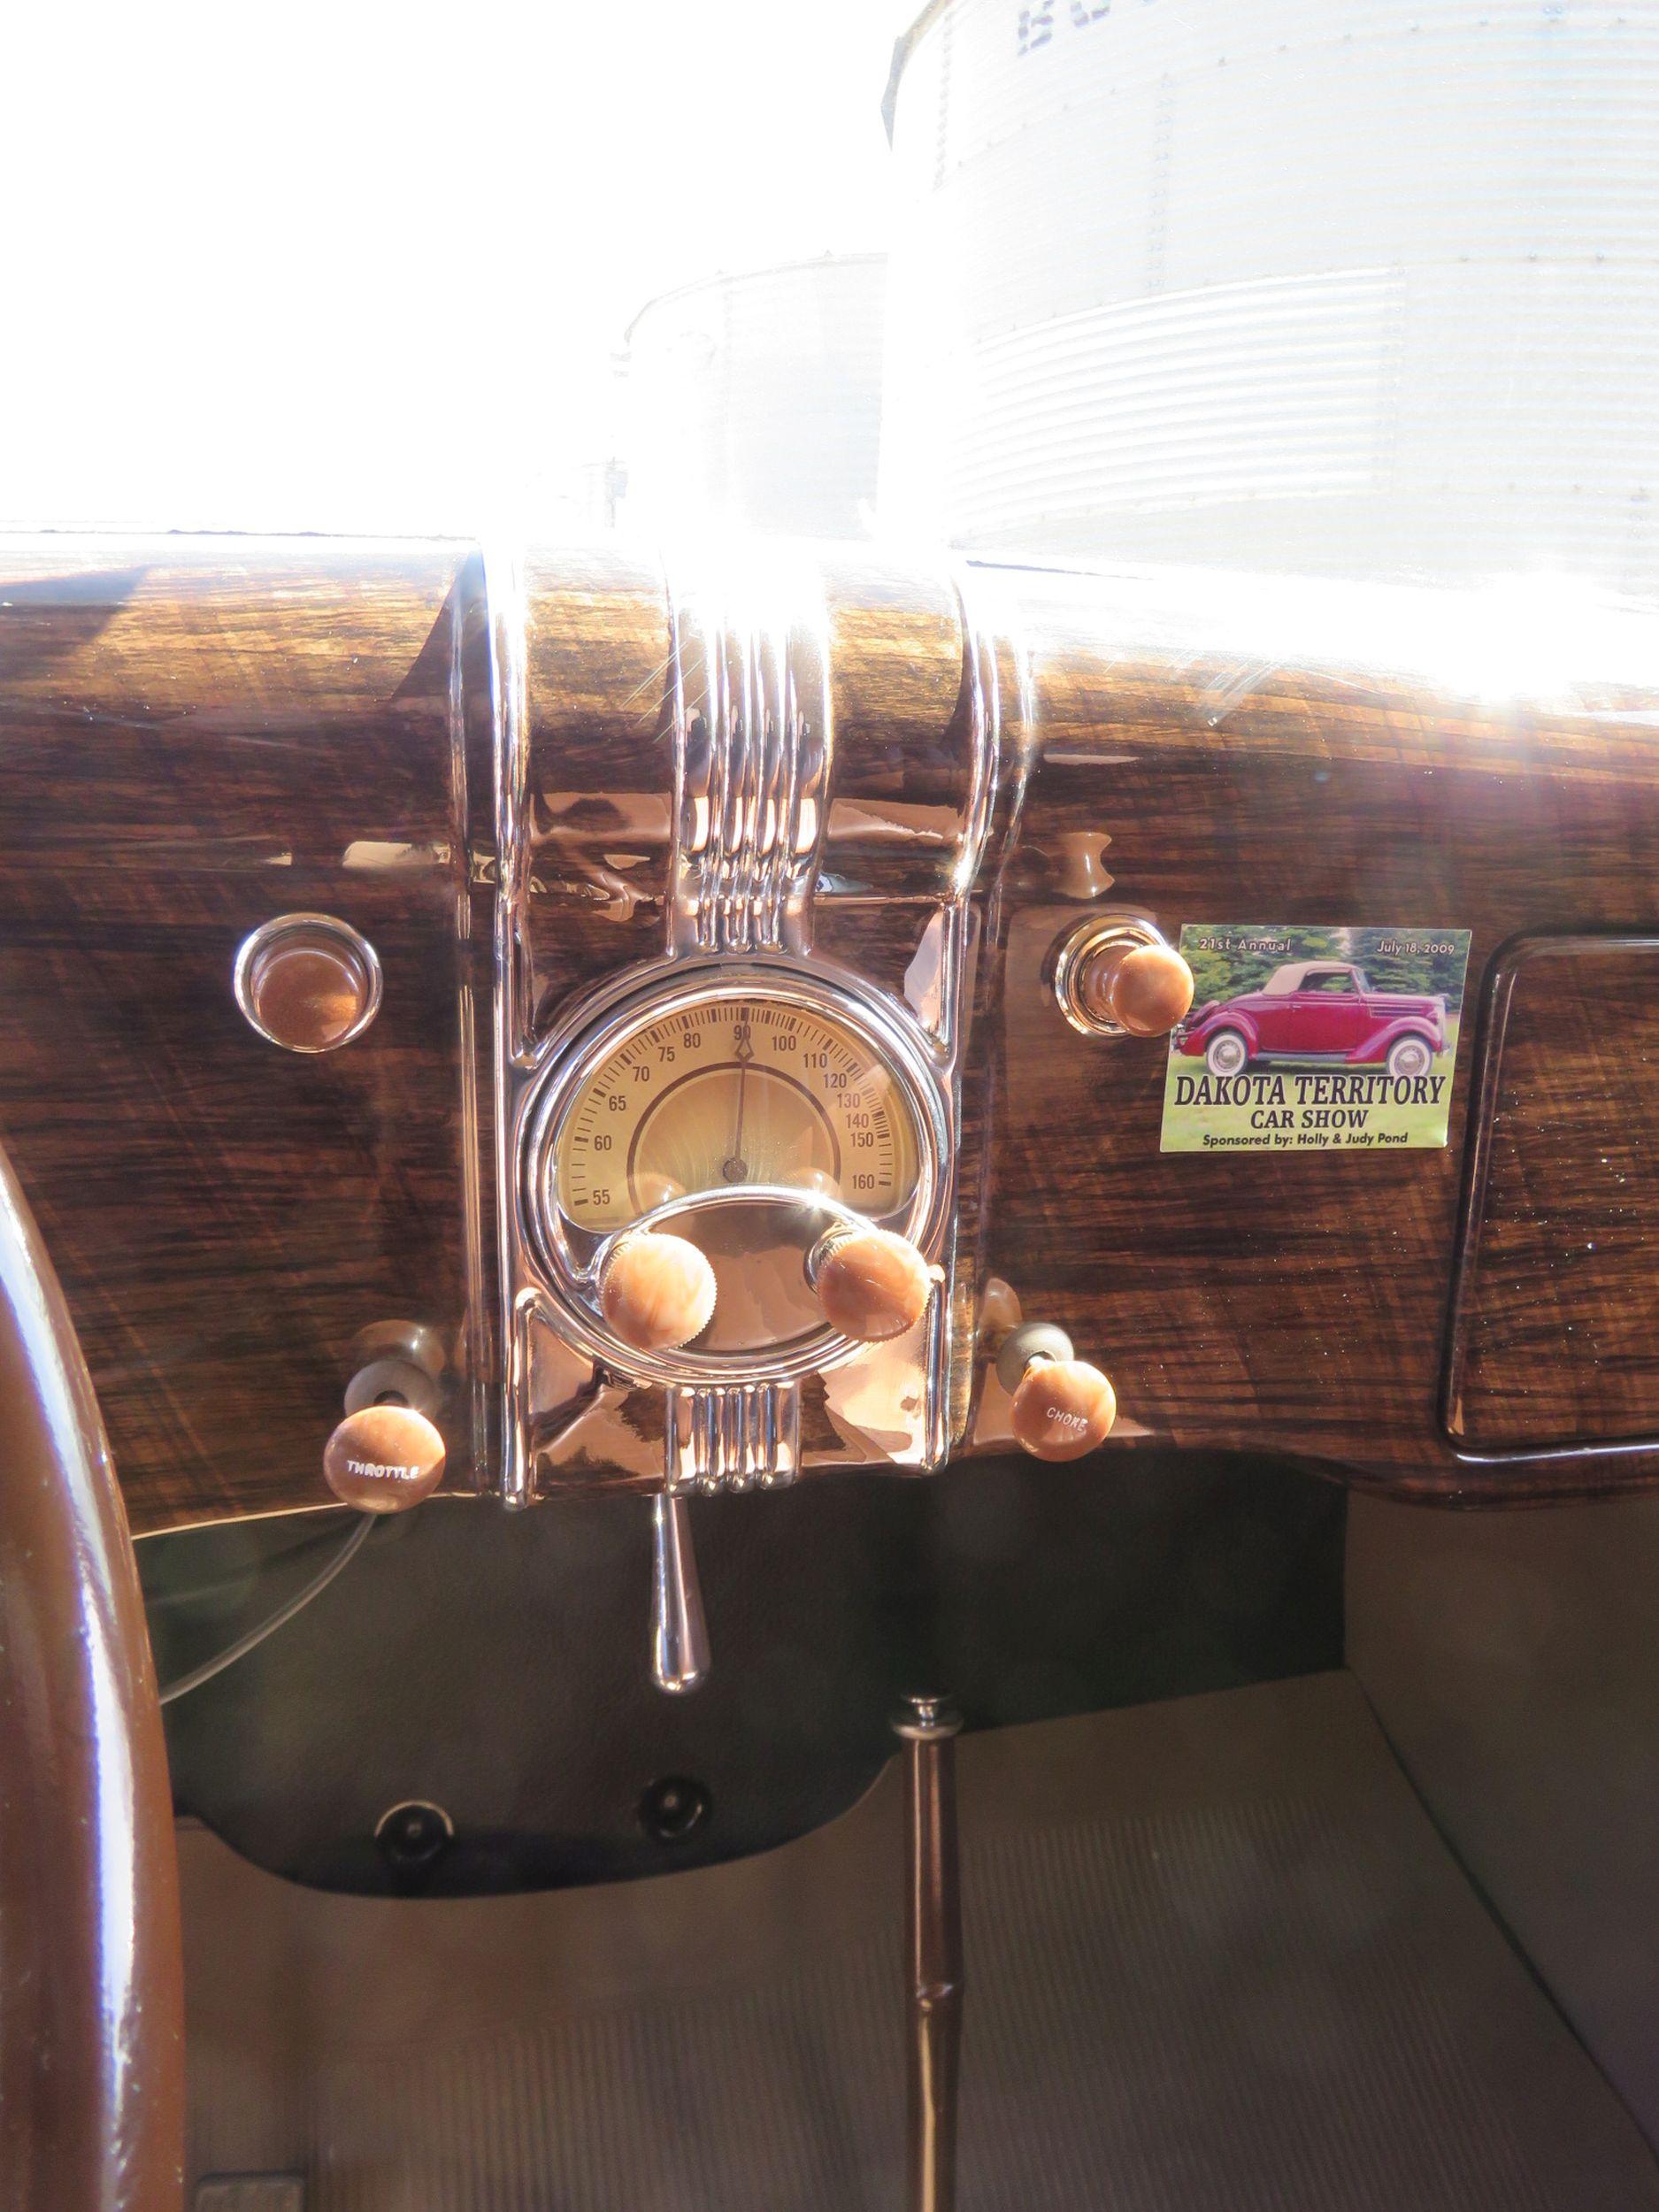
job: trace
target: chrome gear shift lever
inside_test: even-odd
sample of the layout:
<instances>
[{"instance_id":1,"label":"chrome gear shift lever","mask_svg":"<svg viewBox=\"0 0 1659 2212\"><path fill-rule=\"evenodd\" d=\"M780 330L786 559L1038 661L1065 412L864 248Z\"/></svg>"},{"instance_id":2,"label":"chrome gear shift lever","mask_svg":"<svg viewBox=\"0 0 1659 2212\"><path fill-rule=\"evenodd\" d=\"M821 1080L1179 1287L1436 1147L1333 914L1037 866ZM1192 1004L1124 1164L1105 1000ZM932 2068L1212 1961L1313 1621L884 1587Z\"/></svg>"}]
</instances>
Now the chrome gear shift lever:
<instances>
[{"instance_id":1,"label":"chrome gear shift lever","mask_svg":"<svg viewBox=\"0 0 1659 2212\"><path fill-rule=\"evenodd\" d=\"M685 1499L664 1492L652 1499L653 1530L651 1668L656 1687L671 1695L687 1694L701 1686L710 1669L710 1652L702 1595Z\"/></svg>"}]
</instances>

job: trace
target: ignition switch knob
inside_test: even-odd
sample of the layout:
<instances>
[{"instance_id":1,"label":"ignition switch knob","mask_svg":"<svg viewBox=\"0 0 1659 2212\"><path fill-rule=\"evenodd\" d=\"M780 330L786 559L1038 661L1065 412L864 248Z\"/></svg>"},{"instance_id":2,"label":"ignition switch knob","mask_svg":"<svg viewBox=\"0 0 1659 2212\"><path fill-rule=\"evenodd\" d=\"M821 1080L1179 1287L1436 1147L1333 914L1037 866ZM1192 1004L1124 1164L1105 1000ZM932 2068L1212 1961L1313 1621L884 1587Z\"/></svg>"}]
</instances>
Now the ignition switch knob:
<instances>
[{"instance_id":1,"label":"ignition switch knob","mask_svg":"<svg viewBox=\"0 0 1659 2212\"><path fill-rule=\"evenodd\" d=\"M650 1232L625 1237L614 1246L603 1267L598 1286L600 1308L606 1324L622 1341L642 1352L661 1352L687 1344L708 1325L716 1304L716 1279L707 1256L688 1240L666 1233Z\"/></svg>"},{"instance_id":2,"label":"ignition switch knob","mask_svg":"<svg viewBox=\"0 0 1659 2212\"><path fill-rule=\"evenodd\" d=\"M1058 1328L1039 1324L1017 1327L1004 1340L996 1357L996 1376L1010 1397L1010 1424L1014 1436L1025 1449L1045 1461L1064 1461L1082 1456L1105 1440L1116 1421L1116 1397L1110 1382L1098 1368L1075 1358L1070 1340Z\"/></svg>"},{"instance_id":3,"label":"ignition switch knob","mask_svg":"<svg viewBox=\"0 0 1659 2212\"><path fill-rule=\"evenodd\" d=\"M333 1432L324 1452L324 1475L331 1489L345 1503L366 1513L385 1514L404 1511L422 1502L437 1488L444 1471L446 1448L442 1433L425 1414L408 1405L371 1404L348 1415Z\"/></svg>"},{"instance_id":4,"label":"ignition switch knob","mask_svg":"<svg viewBox=\"0 0 1659 2212\"><path fill-rule=\"evenodd\" d=\"M933 1280L927 1263L915 1246L896 1233L872 1227L833 1232L816 1247L808 1267L825 1319L839 1333L859 1341L879 1341L900 1336L914 1325L927 1308Z\"/></svg>"}]
</instances>

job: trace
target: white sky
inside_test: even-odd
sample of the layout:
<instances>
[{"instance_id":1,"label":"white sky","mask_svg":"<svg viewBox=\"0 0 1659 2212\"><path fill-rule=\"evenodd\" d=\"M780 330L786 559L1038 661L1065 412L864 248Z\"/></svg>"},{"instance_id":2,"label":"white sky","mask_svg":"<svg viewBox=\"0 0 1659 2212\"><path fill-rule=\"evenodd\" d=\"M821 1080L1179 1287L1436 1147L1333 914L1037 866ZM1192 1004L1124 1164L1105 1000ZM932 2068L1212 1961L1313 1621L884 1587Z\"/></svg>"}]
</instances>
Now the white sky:
<instances>
[{"instance_id":1,"label":"white sky","mask_svg":"<svg viewBox=\"0 0 1659 2212\"><path fill-rule=\"evenodd\" d=\"M360 0L69 3L11 11L0 68L0 188L8 213L4 323L0 332L0 522L299 529L476 530L557 521L556 495L572 465L604 451L611 352L633 313L658 290L720 271L886 243L887 168L879 109L894 37L915 11L902 0L627 0L383 5Z\"/></svg>"}]
</instances>

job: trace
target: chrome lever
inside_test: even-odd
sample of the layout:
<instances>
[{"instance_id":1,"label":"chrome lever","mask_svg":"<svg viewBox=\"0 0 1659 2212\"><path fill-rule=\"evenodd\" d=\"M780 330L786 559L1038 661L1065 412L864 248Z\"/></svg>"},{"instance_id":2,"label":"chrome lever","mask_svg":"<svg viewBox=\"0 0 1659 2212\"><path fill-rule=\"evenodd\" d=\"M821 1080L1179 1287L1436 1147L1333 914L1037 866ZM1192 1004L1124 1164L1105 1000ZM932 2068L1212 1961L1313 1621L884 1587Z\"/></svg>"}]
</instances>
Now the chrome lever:
<instances>
[{"instance_id":1,"label":"chrome lever","mask_svg":"<svg viewBox=\"0 0 1659 2212\"><path fill-rule=\"evenodd\" d=\"M685 1499L664 1493L653 1497L652 1640L652 1677L657 1687L671 1695L687 1694L702 1686L710 1668L710 1651L701 1590Z\"/></svg>"}]
</instances>

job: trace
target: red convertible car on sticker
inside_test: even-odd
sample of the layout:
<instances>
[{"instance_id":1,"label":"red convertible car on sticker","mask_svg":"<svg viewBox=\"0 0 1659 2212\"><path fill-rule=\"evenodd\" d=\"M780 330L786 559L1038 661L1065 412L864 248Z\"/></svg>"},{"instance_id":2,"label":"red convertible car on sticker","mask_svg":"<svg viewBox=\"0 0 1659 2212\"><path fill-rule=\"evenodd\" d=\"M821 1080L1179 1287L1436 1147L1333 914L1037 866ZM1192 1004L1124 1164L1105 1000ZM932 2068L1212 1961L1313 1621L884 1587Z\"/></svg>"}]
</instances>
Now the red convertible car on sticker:
<instances>
[{"instance_id":1,"label":"red convertible car on sticker","mask_svg":"<svg viewBox=\"0 0 1659 2212\"><path fill-rule=\"evenodd\" d=\"M1176 1033L1177 1049L1187 1056L1202 1056L1211 1075L1237 1076L1256 1060L1338 1059L1355 1065L1383 1064L1394 1078L1423 1077L1446 1045L1445 997L1378 991L1356 965L1328 961L1307 961L1281 964L1259 988L1224 1002L1210 1002L1194 1011Z\"/></svg>"}]
</instances>

